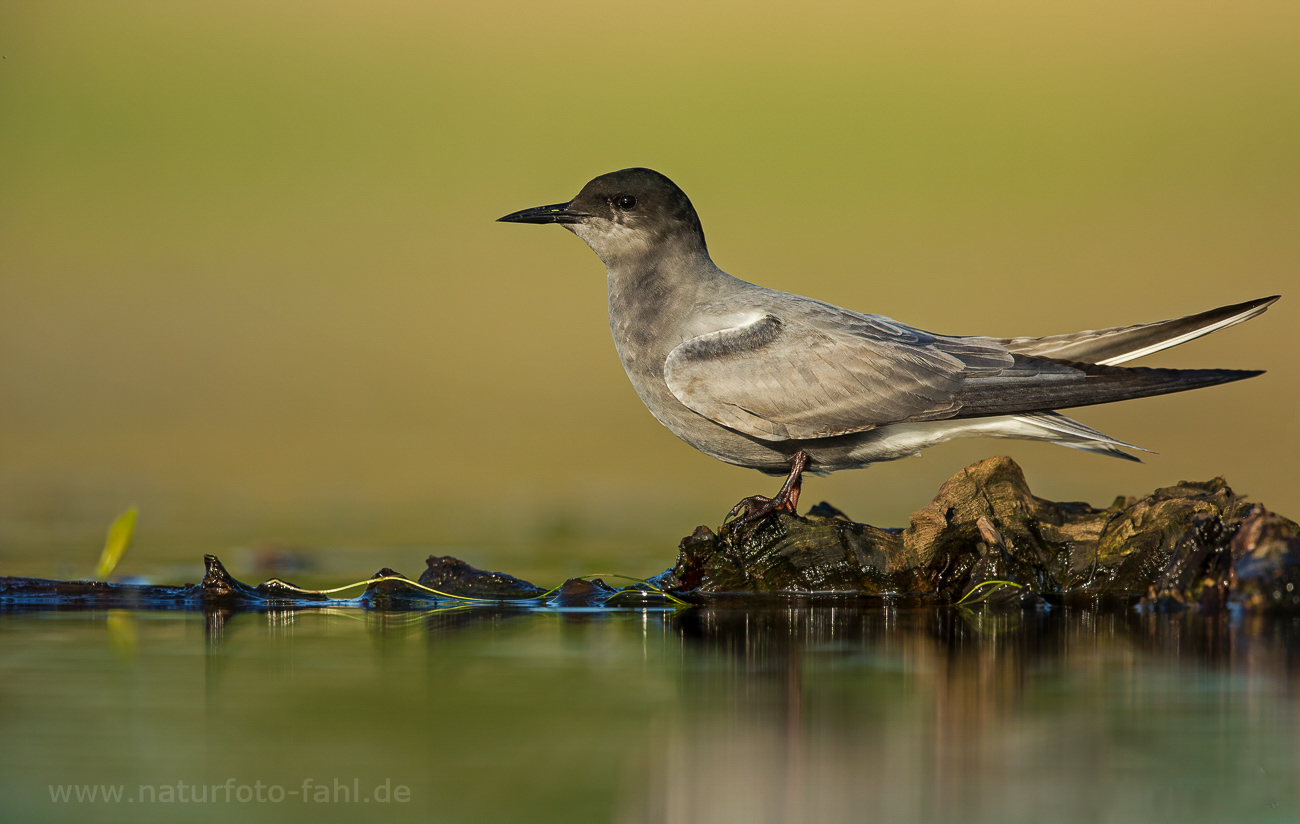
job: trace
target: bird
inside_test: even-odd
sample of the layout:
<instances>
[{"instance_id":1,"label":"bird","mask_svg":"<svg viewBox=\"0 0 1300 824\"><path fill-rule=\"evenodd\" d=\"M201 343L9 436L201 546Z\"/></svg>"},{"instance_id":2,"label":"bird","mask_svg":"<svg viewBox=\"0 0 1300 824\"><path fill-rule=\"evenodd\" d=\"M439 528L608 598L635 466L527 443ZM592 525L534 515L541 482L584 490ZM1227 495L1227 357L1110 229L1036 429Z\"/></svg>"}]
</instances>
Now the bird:
<instances>
[{"instance_id":1,"label":"bird","mask_svg":"<svg viewBox=\"0 0 1300 824\"><path fill-rule=\"evenodd\" d=\"M1161 322L1039 337L948 336L925 331L880 315L856 312L807 297L766 288L729 275L712 262L697 212L685 192L662 173L638 166L597 176L568 202L525 209L498 218L501 223L558 224L582 239L606 266L610 328L620 360L637 394L656 419L687 444L720 461L787 478L775 497L747 497L728 516L751 522L778 510L796 513L804 473L823 474L918 455L922 449L958 438L985 437L1042 441L1137 462L1127 450L1147 451L1097 431L1055 410L1172 393L1261 375L1259 370L1145 368L1120 365L1259 316L1279 297L1271 296Z\"/></svg>"}]
</instances>

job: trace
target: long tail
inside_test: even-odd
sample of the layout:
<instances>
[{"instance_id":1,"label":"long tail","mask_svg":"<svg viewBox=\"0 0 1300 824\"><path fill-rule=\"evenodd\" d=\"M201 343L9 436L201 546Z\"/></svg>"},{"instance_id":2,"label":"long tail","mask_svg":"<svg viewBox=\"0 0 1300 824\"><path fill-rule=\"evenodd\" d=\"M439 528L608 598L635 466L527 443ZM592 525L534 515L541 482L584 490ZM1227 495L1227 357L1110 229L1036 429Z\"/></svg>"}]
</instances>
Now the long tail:
<instances>
[{"instance_id":1,"label":"long tail","mask_svg":"<svg viewBox=\"0 0 1300 824\"><path fill-rule=\"evenodd\" d=\"M1157 369L1142 367L1101 366L1095 364L1016 355L1014 365L995 375L968 378L954 398L962 405L955 417L960 418L1047 411L1115 402L1178 392L1245 379L1262 374L1256 370L1196 369Z\"/></svg>"},{"instance_id":2,"label":"long tail","mask_svg":"<svg viewBox=\"0 0 1300 824\"><path fill-rule=\"evenodd\" d=\"M1256 317L1278 300L1280 296L1270 296L1181 318L1146 324L1034 338L1027 337L999 340L1012 352L1026 356L1107 366L1114 366L1164 350ZM1045 411L994 420L1004 421L1009 436L1051 441L1060 445L1132 461L1139 460L1122 449L1148 450L1120 441L1055 412ZM1257 374L1222 370L1200 370L1180 375L1172 370L1151 370L1170 378L1199 377L1181 388L1212 384ZM1220 380L1213 379L1218 371Z\"/></svg>"},{"instance_id":3,"label":"long tail","mask_svg":"<svg viewBox=\"0 0 1300 824\"><path fill-rule=\"evenodd\" d=\"M1262 313L1281 296L1270 296L1181 318L1146 324L1034 338L999 339L1009 350L1018 354L1110 366L1120 364L1158 352L1251 319Z\"/></svg>"}]
</instances>

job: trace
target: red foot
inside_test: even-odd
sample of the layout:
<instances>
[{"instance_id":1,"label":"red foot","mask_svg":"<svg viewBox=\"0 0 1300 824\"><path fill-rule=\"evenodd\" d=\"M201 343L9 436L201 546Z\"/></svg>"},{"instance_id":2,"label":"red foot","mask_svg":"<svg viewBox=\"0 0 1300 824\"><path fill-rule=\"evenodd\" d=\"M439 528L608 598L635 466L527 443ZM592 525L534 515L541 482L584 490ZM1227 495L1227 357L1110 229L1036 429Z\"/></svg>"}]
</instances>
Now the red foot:
<instances>
[{"instance_id":1,"label":"red foot","mask_svg":"<svg viewBox=\"0 0 1300 824\"><path fill-rule=\"evenodd\" d=\"M725 522L730 522L742 512L746 513L735 522L739 525L748 524L766 517L772 513L781 509L797 515L797 506L801 490L802 476L808 462L808 455L801 450L792 457L791 470L781 489L773 499L762 496L753 496L745 498L734 507L728 515Z\"/></svg>"}]
</instances>

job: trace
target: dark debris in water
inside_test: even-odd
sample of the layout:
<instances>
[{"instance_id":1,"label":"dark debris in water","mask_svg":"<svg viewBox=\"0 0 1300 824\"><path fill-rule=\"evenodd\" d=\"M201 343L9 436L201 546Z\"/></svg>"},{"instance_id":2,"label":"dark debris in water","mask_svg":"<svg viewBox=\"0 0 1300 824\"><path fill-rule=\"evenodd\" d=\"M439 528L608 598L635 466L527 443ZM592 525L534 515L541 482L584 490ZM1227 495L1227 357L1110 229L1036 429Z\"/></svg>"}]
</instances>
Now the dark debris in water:
<instances>
[{"instance_id":1,"label":"dark debris in water","mask_svg":"<svg viewBox=\"0 0 1300 824\"><path fill-rule=\"evenodd\" d=\"M598 608L664 608L676 605L671 597L637 586L614 588L599 580L573 579L551 591L505 574L480 570L455 558L430 556L426 570L415 583L393 570L384 567L373 575L358 599L335 599L327 592L308 590L274 577L254 587L234 579L215 555L205 555L206 574L199 584L161 586L0 576L0 611L31 609L161 609L204 610L218 608L237 610L315 608L327 605L356 606L381 610L435 609L456 606L516 607L534 609L585 607Z\"/></svg>"},{"instance_id":2,"label":"dark debris in water","mask_svg":"<svg viewBox=\"0 0 1300 824\"><path fill-rule=\"evenodd\" d=\"M1142 498L1119 498L1107 509L1034 497L1019 466L1007 458L991 458L965 468L943 485L933 502L914 514L907 529L886 529L855 522L829 504L819 504L803 517L780 511L750 523L730 522L715 531L702 526L681 542L675 567L648 581L618 588L598 579L573 578L551 591L507 574L480 570L454 557L432 557L416 582L386 567L371 577L358 599L338 599L273 578L253 587L232 578L215 556L205 556L207 571L201 583L172 587L0 577L0 610L47 608L98 609L310 608L334 604L384 610L439 609L454 606L542 609L666 608L738 595L757 607L781 598L852 599L861 604L996 604L1026 608L1060 605L1088 607L1135 606L1156 612L1189 609L1300 613L1300 526L1236 494L1222 478L1161 488Z\"/></svg>"},{"instance_id":3,"label":"dark debris in water","mask_svg":"<svg viewBox=\"0 0 1300 824\"><path fill-rule=\"evenodd\" d=\"M907 529L885 529L855 522L828 504L817 505L804 518L781 511L751 524L726 523L716 532L702 526L681 542L677 564L656 582L669 589L706 593L840 593L937 603L970 603L974 599L1030 606L1061 604L1084 606L1125 603L1162 611L1190 608L1300 612L1300 526L1237 494L1220 478L1159 489L1142 498L1119 498L1106 510L1082 503L1049 501L1032 495L1020 466L1008 458L995 457L970 465L945 483L932 503L912 515Z\"/></svg>"}]
</instances>

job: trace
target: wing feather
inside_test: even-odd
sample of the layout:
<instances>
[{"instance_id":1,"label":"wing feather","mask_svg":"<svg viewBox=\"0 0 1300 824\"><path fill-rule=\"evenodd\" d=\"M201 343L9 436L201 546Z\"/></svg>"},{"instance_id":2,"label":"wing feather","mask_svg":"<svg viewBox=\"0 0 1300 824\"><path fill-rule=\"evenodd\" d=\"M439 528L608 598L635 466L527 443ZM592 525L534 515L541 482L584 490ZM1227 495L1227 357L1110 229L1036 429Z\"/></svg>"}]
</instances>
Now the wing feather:
<instances>
[{"instance_id":1,"label":"wing feather","mask_svg":"<svg viewBox=\"0 0 1300 824\"><path fill-rule=\"evenodd\" d=\"M1218 308L1186 317L1152 323L1035 338L1025 337L998 340L1013 352L1032 356L1109 365L1116 365L1158 352L1251 319L1263 313L1279 296L1272 296Z\"/></svg>"},{"instance_id":2,"label":"wing feather","mask_svg":"<svg viewBox=\"0 0 1300 824\"><path fill-rule=\"evenodd\" d=\"M781 317L771 312L748 318L747 322L692 338L675 347L665 360L664 375L669 389L686 407L722 425L765 441L815 439L861 432L888 424L1033 413L1167 393L1242 379L1259 373L1239 370L1179 370L1115 367L1010 352L1003 341L983 338L955 338L932 335L875 315L860 315L811 301Z\"/></svg>"},{"instance_id":3,"label":"wing feather","mask_svg":"<svg viewBox=\"0 0 1300 824\"><path fill-rule=\"evenodd\" d=\"M790 319L768 313L740 325L702 335L682 343L670 353L665 364L665 377L670 390L684 405L718 423L764 440L821 438L864 431L880 425L907 420L935 420L955 416L962 406L954 398L971 373L987 373L1012 364L1010 353L994 342L960 340L957 354L944 350L942 343L959 339L940 338L875 316L858 315L816 304L816 313ZM966 362L960 354L968 354L973 363Z\"/></svg>"}]
</instances>

